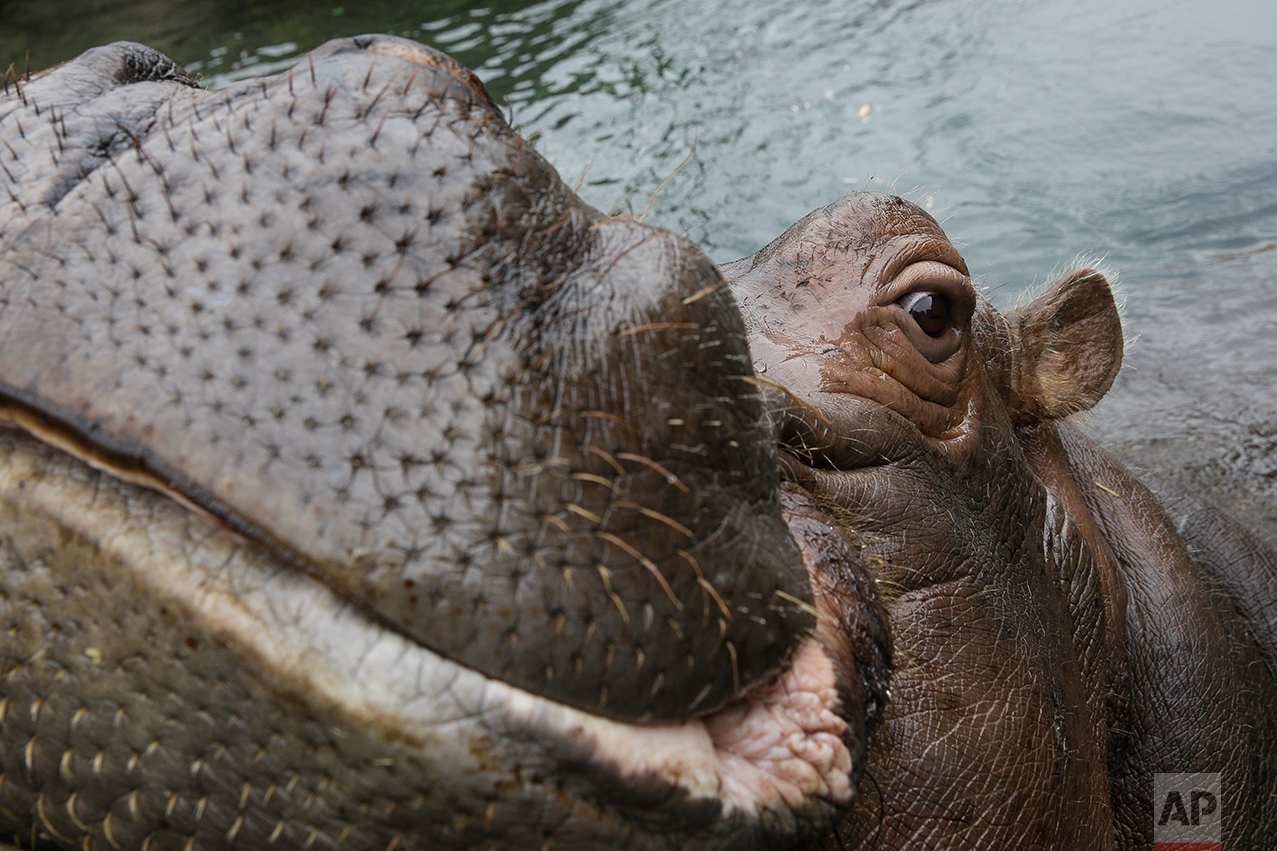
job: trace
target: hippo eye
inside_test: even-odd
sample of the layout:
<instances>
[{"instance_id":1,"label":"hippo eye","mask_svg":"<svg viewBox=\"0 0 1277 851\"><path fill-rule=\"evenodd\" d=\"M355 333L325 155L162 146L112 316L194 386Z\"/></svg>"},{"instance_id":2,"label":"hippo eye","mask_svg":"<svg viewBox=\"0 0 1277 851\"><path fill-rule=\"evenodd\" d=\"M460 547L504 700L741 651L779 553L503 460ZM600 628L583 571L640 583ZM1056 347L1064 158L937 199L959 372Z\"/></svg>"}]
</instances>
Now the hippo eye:
<instances>
[{"instance_id":1,"label":"hippo eye","mask_svg":"<svg viewBox=\"0 0 1277 851\"><path fill-rule=\"evenodd\" d=\"M926 334L933 338L939 338L950 328L953 317L953 307L949 298L941 293L928 291L912 292L899 300L899 304L915 321Z\"/></svg>"}]
</instances>

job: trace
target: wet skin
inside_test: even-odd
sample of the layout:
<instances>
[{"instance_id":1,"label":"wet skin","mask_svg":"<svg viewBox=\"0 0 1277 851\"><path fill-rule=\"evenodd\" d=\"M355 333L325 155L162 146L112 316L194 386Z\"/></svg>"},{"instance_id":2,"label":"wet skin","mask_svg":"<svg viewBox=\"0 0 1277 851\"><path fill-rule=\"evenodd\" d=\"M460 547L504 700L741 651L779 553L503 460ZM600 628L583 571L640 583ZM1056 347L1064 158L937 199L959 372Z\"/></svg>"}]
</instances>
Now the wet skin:
<instances>
[{"instance_id":1,"label":"wet skin","mask_svg":"<svg viewBox=\"0 0 1277 851\"><path fill-rule=\"evenodd\" d=\"M1184 513L1196 560L1150 494L1064 421L1105 394L1121 362L1121 327L1104 277L1079 270L1019 313L1002 317L977 296L958 253L927 214L892 196L854 195L809 216L760 253L719 270L678 237L589 209L509 128L476 77L443 55L396 38L369 37L326 44L287 74L209 94L160 56L134 45L108 47L7 91L0 109L0 416L0 557L3 561L0 823L22 837L65 848L422 848L1149 847L1152 770L1223 772L1228 843L1270 835L1274 730L1261 709L1272 693L1271 556L1204 505Z\"/></svg>"},{"instance_id":2,"label":"wet skin","mask_svg":"<svg viewBox=\"0 0 1277 851\"><path fill-rule=\"evenodd\" d=\"M1166 489L1166 507L1067 420L1106 393L1121 362L1120 322L1106 280L1094 270L1078 270L1053 283L1044 295L1007 317L995 312L972 288L964 262L931 217L899 198L868 194L849 197L809 215L756 255L723 267L749 327L751 351L778 423L783 481L800 489L860 537L864 559L887 605L894 649L890 707L874 739L856 807L824 845L830 848L1152 848L1154 772L1202 772L1222 774L1225 848L1261 846L1277 827L1277 807L1268 795L1277 771L1274 609L1277 604L1277 560L1256 538L1203 502Z\"/></svg>"},{"instance_id":3,"label":"wet skin","mask_svg":"<svg viewBox=\"0 0 1277 851\"><path fill-rule=\"evenodd\" d=\"M774 435L755 383L740 315L713 264L684 240L586 207L508 126L477 78L443 55L398 38L333 41L282 76L206 93L163 57L136 45L112 45L8 90L0 107L0 405L5 421L0 503L5 684L0 735L0 822L43 843L84 847L633 848L760 848L815 834L850 800L885 687L888 647L881 612L855 552L806 500L780 491Z\"/></svg>"}]
</instances>

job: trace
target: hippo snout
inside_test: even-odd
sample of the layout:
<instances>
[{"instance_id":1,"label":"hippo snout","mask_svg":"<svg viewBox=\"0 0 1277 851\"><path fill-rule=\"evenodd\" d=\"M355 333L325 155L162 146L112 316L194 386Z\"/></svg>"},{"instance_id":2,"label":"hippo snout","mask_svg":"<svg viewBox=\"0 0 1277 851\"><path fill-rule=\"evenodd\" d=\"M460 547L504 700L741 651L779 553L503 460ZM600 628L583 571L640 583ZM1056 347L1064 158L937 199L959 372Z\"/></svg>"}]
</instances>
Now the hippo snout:
<instances>
[{"instance_id":1,"label":"hippo snout","mask_svg":"<svg viewBox=\"0 0 1277 851\"><path fill-rule=\"evenodd\" d=\"M0 110L0 404L5 461L0 486L5 613L17 623L0 655L23 670L7 683L3 735L4 784L0 822L66 846L106 841L118 848L341 845L360 848L749 847L809 834L851 800L869 729L883 702L890 642L856 543L803 493L781 486L773 419L763 405L740 313L716 268L677 236L588 208L507 124L480 81L450 58L404 39L370 36L327 43L284 75L204 92L163 57L137 45L113 45L12 88Z\"/></svg>"}]
</instances>

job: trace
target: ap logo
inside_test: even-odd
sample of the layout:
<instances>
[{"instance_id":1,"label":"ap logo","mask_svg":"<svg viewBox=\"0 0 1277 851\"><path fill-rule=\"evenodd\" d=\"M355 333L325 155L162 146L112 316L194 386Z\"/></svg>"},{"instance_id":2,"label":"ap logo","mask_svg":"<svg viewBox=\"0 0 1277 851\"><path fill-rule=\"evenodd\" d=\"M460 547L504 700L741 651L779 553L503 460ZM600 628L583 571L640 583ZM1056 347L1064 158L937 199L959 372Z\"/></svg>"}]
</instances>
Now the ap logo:
<instances>
[{"instance_id":1,"label":"ap logo","mask_svg":"<svg viewBox=\"0 0 1277 851\"><path fill-rule=\"evenodd\" d=\"M1154 779L1154 851L1221 851L1222 798L1219 774L1193 773L1189 774L1155 774Z\"/></svg>"}]
</instances>

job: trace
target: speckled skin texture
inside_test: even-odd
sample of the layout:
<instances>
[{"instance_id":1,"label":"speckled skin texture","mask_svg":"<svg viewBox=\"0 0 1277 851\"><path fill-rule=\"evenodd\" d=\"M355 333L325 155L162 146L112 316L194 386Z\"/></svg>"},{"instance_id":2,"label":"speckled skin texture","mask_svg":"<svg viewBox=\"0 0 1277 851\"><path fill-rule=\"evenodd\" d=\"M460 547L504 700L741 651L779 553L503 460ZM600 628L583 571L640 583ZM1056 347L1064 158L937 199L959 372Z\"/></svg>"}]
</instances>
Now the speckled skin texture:
<instances>
[{"instance_id":1,"label":"speckled skin texture","mask_svg":"<svg viewBox=\"0 0 1277 851\"><path fill-rule=\"evenodd\" d=\"M833 811L822 799L721 805L712 748L697 719L776 679L814 627L813 588L782 516L774 437L757 391L739 314L712 263L680 238L587 208L508 126L477 78L445 56L398 38L364 37L324 45L287 74L206 93L163 57L137 45L112 45L5 90L0 106L0 454L0 610L7 628L0 640L0 824L36 843L99 849L744 847L803 832ZM688 748L641 750L649 769L617 763L626 722L688 740ZM836 693L881 706L886 654L868 648L869 688L851 682ZM850 720L851 772L865 749L866 709L837 705ZM856 632L851 617L821 635Z\"/></svg>"},{"instance_id":2,"label":"speckled skin texture","mask_svg":"<svg viewBox=\"0 0 1277 851\"><path fill-rule=\"evenodd\" d=\"M0 119L7 167L20 189L5 208L4 299L0 328L7 349L25 353L3 365L3 394L124 466L136 467L325 581L411 637L495 676L609 715L658 720L717 706L774 668L807 621L787 598L811 599L776 510L775 479L751 474L774 466L737 321L712 266L694 249L665 234L603 218L577 201L550 168L507 129L494 105L442 71L344 43L321 51L286 76L211 94L173 82L140 82L121 88L93 68L118 57L91 57L27 84ZM739 606L767 616L767 630L723 613ZM669 388L655 401L637 393L643 381ZM90 93L68 87L67 76L86 77ZM653 528L647 511L669 519Z\"/></svg>"}]
</instances>

